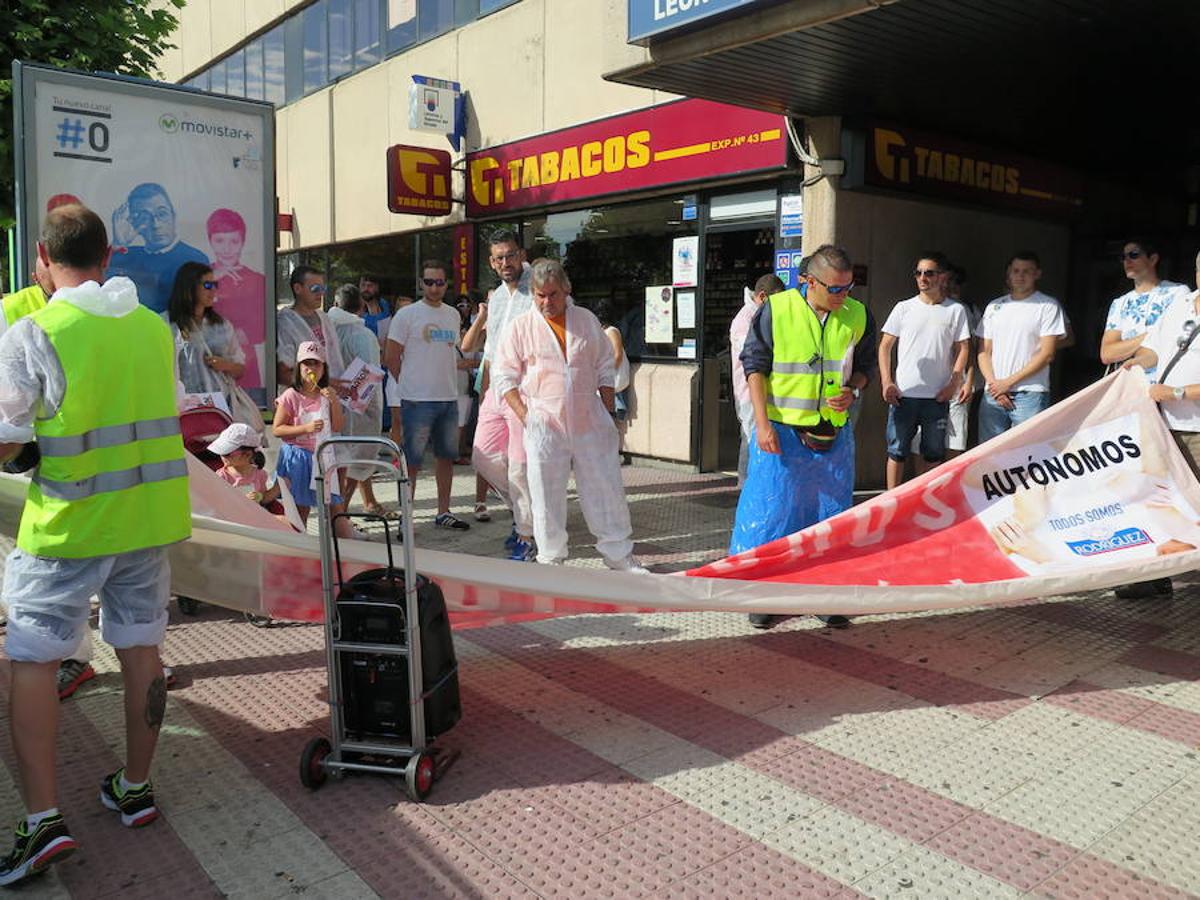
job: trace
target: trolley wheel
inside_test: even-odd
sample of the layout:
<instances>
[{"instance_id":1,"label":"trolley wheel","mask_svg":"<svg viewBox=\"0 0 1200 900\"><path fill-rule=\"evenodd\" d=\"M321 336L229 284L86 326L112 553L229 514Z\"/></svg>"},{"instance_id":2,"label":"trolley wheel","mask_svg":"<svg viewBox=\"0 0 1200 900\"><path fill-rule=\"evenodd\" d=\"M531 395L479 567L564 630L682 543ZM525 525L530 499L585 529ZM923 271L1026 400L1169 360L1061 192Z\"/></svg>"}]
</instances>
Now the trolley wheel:
<instances>
[{"instance_id":1,"label":"trolley wheel","mask_svg":"<svg viewBox=\"0 0 1200 900\"><path fill-rule=\"evenodd\" d=\"M435 762L432 756L426 753L421 753L410 758L405 770L406 792L410 799L419 803L428 797L432 789L436 772Z\"/></svg>"},{"instance_id":2,"label":"trolley wheel","mask_svg":"<svg viewBox=\"0 0 1200 900\"><path fill-rule=\"evenodd\" d=\"M300 781L307 788L315 790L323 785L327 778L327 771L324 765L324 761L331 751L331 744L325 737L317 737L310 740L303 751L300 761Z\"/></svg>"},{"instance_id":3,"label":"trolley wheel","mask_svg":"<svg viewBox=\"0 0 1200 900\"><path fill-rule=\"evenodd\" d=\"M270 616L254 614L248 612L244 612L244 617L247 622L253 626L259 628L270 628L273 624L273 620Z\"/></svg>"},{"instance_id":4,"label":"trolley wheel","mask_svg":"<svg viewBox=\"0 0 1200 900\"><path fill-rule=\"evenodd\" d=\"M181 613L190 616L194 616L198 614L200 605L199 601L193 598L182 596L177 596L177 603Z\"/></svg>"}]
</instances>

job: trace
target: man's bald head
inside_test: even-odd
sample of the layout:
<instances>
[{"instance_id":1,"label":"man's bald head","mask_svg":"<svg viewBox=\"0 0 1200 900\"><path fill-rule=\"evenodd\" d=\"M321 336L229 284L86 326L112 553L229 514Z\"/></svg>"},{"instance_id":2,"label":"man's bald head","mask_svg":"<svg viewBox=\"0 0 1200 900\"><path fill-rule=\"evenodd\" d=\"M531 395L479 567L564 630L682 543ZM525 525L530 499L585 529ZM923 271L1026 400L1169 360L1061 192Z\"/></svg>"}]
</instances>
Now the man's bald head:
<instances>
[{"instance_id":1,"label":"man's bald head","mask_svg":"<svg viewBox=\"0 0 1200 900\"><path fill-rule=\"evenodd\" d=\"M81 204L67 204L54 209L47 214L42 227L39 242L44 251L48 263L65 268L80 271L87 271L105 268L109 252L108 236L103 222L97 214Z\"/></svg>"}]
</instances>

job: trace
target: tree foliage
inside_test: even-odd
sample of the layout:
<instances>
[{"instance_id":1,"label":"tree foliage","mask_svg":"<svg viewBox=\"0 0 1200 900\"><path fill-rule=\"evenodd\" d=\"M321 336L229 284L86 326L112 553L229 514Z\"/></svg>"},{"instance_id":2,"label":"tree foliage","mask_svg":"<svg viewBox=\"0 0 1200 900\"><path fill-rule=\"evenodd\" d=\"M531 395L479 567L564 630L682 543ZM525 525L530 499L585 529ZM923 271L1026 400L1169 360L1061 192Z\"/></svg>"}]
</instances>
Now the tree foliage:
<instances>
[{"instance_id":1,"label":"tree foliage","mask_svg":"<svg viewBox=\"0 0 1200 900\"><path fill-rule=\"evenodd\" d=\"M161 54L174 46L167 41L178 22L173 10L183 8L185 0L0 0L0 226L10 226L14 220L14 193L12 63L15 59L92 72L106 72L132 76L151 77Z\"/></svg>"}]
</instances>

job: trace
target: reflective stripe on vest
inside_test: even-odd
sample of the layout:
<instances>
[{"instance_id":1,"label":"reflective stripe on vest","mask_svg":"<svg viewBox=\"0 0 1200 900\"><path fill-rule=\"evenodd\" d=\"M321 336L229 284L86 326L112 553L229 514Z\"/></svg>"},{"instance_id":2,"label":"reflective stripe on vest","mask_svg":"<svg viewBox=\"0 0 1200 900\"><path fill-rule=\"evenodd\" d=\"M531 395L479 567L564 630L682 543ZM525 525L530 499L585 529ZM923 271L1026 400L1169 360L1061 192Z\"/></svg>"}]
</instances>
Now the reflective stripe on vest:
<instances>
[{"instance_id":1,"label":"reflective stripe on vest","mask_svg":"<svg viewBox=\"0 0 1200 900\"><path fill-rule=\"evenodd\" d=\"M64 300L52 303L30 317L48 338L63 369L67 388L55 416L35 421L34 427L42 457L31 483L18 535L18 546L30 554L55 558L85 558L113 555L170 544L188 538L190 531L187 467L175 405L174 342L162 319L142 306L119 318L91 314Z\"/></svg>"},{"instance_id":2,"label":"reflective stripe on vest","mask_svg":"<svg viewBox=\"0 0 1200 900\"><path fill-rule=\"evenodd\" d=\"M44 292L39 285L35 284L6 296L2 300L6 324L11 327L14 323L46 306L48 301Z\"/></svg>"},{"instance_id":3,"label":"reflective stripe on vest","mask_svg":"<svg viewBox=\"0 0 1200 900\"><path fill-rule=\"evenodd\" d=\"M862 338L866 324L865 306L849 297L840 309L827 315L823 323L796 288L770 296L770 303L773 349L772 369L766 385L767 414L771 420L790 425L814 426L824 419L839 427L846 423L849 414L829 408L827 399L840 395L843 388L843 361L854 345Z\"/></svg>"}]
</instances>

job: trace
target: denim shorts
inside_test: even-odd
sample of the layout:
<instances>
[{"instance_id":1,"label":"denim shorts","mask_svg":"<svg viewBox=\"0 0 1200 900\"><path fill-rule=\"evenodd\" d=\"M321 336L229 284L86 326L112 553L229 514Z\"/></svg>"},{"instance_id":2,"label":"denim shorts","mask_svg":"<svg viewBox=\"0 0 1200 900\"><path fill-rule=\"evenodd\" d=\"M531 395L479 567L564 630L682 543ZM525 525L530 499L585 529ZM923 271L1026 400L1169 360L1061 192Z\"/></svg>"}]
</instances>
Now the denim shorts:
<instances>
[{"instance_id":1,"label":"denim shorts","mask_svg":"<svg viewBox=\"0 0 1200 900\"><path fill-rule=\"evenodd\" d=\"M412 401L404 400L401 405L404 451L408 465L415 467L420 465L428 445L432 441L435 458L453 460L458 457L459 426L458 421L458 405L456 400L442 401Z\"/></svg>"},{"instance_id":2,"label":"denim shorts","mask_svg":"<svg viewBox=\"0 0 1200 900\"><path fill-rule=\"evenodd\" d=\"M888 455L892 460L901 461L906 459L916 431L920 428L920 455L928 462L941 462L946 456L946 431L949 403L938 401L932 398L914 398L902 397L897 406L889 406L886 434Z\"/></svg>"},{"instance_id":3,"label":"denim shorts","mask_svg":"<svg viewBox=\"0 0 1200 900\"><path fill-rule=\"evenodd\" d=\"M35 556L16 548L8 557L5 568L3 593L8 609L6 651L10 659L27 662L50 662L63 659L77 647L89 619L91 598L98 595L101 607L101 632L104 640L117 649L160 645L165 635L170 588L170 572L167 547L157 547L115 555L81 559L66 559Z\"/></svg>"}]
</instances>

